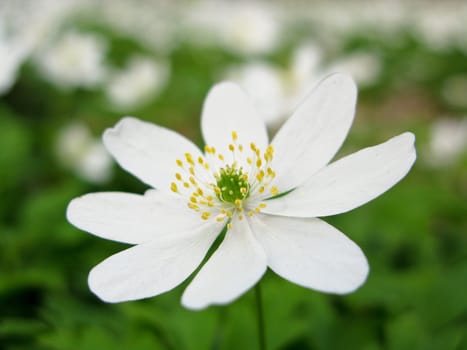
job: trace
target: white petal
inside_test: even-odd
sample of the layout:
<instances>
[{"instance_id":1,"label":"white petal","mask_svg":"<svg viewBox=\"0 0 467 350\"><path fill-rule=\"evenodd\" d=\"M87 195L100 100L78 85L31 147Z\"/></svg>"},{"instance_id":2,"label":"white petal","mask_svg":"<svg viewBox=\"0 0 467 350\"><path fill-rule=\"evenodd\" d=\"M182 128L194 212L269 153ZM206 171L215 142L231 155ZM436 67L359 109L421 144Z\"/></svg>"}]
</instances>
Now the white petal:
<instances>
[{"instance_id":1,"label":"white petal","mask_svg":"<svg viewBox=\"0 0 467 350\"><path fill-rule=\"evenodd\" d=\"M304 184L285 196L268 201L266 207L263 212L286 216L307 217L316 217L332 215L346 212L360 206L377 197L389 189L404 177L412 166L416 158L416 154L414 146L414 135L407 132L376 146L366 148L343 158L329 165L314 175Z\"/></svg>"},{"instance_id":2,"label":"white petal","mask_svg":"<svg viewBox=\"0 0 467 350\"><path fill-rule=\"evenodd\" d=\"M268 258L268 266L275 272L284 278L299 285L324 292L341 294L351 292L360 286L366 279L369 267L366 258L358 246L338 230L321 220L314 218L309 219L282 217L258 214L251 219L252 229L257 239L264 249Z\"/></svg>"},{"instance_id":3,"label":"white petal","mask_svg":"<svg viewBox=\"0 0 467 350\"><path fill-rule=\"evenodd\" d=\"M69 203L67 210L67 218L70 223L81 229L103 238L126 243L137 244L157 239L169 235L177 235L182 232L198 227L202 221L198 214L186 207L186 203L174 196L153 190L144 196L135 194L115 192L92 193L76 198Z\"/></svg>"},{"instance_id":4,"label":"white petal","mask_svg":"<svg viewBox=\"0 0 467 350\"><path fill-rule=\"evenodd\" d=\"M267 130L263 121L260 117L249 97L236 84L229 82L225 82L216 85L210 90L204 104L201 122L201 127L204 139L207 145L213 146L224 155L226 162L230 163L232 160L232 155L227 146L232 143L232 131L238 132L238 144L243 144L247 149L251 142L264 151L268 144Z\"/></svg>"},{"instance_id":5,"label":"white petal","mask_svg":"<svg viewBox=\"0 0 467 350\"><path fill-rule=\"evenodd\" d=\"M130 117L125 117L114 127L105 131L103 138L105 146L121 166L144 182L153 187L163 191L170 191L170 184L174 179L175 172L177 171L176 159L183 159L185 153L191 153L195 159L201 154L198 148L189 140L177 133L168 129Z\"/></svg>"},{"instance_id":6,"label":"white petal","mask_svg":"<svg viewBox=\"0 0 467 350\"><path fill-rule=\"evenodd\" d=\"M135 246L110 257L92 269L89 275L88 282L91 290L101 299L108 302L117 302L140 299L154 296L167 291L177 286L193 272L201 262L221 228L218 224L209 223L199 227L198 230L156 241Z\"/></svg>"},{"instance_id":7,"label":"white petal","mask_svg":"<svg viewBox=\"0 0 467 350\"><path fill-rule=\"evenodd\" d=\"M277 175L275 184L282 193L301 184L330 161L334 156L343 142L352 123L355 110L357 91L355 84L349 76L341 74L334 74L322 81L303 102L277 133L272 142L275 152L272 167Z\"/></svg>"},{"instance_id":8,"label":"white petal","mask_svg":"<svg viewBox=\"0 0 467 350\"><path fill-rule=\"evenodd\" d=\"M249 289L259 280L266 270L266 257L263 250L253 236L249 224L246 220L240 221L234 219L232 228L227 231L224 241L201 269L187 288L184 293L182 299L182 304L186 307L192 309L201 309L213 304L225 304L230 302L237 298Z\"/></svg>"}]
</instances>

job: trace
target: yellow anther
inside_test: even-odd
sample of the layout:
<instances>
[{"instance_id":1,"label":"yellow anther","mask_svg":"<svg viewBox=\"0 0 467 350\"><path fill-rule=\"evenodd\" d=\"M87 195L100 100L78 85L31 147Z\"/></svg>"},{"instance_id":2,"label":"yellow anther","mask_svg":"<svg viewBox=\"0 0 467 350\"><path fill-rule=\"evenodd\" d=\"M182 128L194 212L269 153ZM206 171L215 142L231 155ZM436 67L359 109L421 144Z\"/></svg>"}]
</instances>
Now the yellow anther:
<instances>
[{"instance_id":1,"label":"yellow anther","mask_svg":"<svg viewBox=\"0 0 467 350\"><path fill-rule=\"evenodd\" d=\"M239 215L238 218L240 221L243 220L243 215Z\"/></svg>"},{"instance_id":2,"label":"yellow anther","mask_svg":"<svg viewBox=\"0 0 467 350\"><path fill-rule=\"evenodd\" d=\"M219 187L215 186L214 188L214 192L218 195L221 193L221 189Z\"/></svg>"},{"instance_id":3,"label":"yellow anther","mask_svg":"<svg viewBox=\"0 0 467 350\"><path fill-rule=\"evenodd\" d=\"M257 213L259 213L261 209L258 207L257 207L253 210Z\"/></svg>"},{"instance_id":4,"label":"yellow anther","mask_svg":"<svg viewBox=\"0 0 467 350\"><path fill-rule=\"evenodd\" d=\"M181 181L182 179L182 178L181 174L177 173L176 172L175 176L177 180Z\"/></svg>"},{"instance_id":5,"label":"yellow anther","mask_svg":"<svg viewBox=\"0 0 467 350\"><path fill-rule=\"evenodd\" d=\"M242 204L242 200L238 199L234 199L236 200L234 202L237 208L241 208Z\"/></svg>"},{"instance_id":6,"label":"yellow anther","mask_svg":"<svg viewBox=\"0 0 467 350\"><path fill-rule=\"evenodd\" d=\"M183 167L183 162L181 160L177 159L176 162L176 163L179 167Z\"/></svg>"},{"instance_id":7,"label":"yellow anther","mask_svg":"<svg viewBox=\"0 0 467 350\"><path fill-rule=\"evenodd\" d=\"M222 161L224 161L224 156L222 154L218 154L218 159Z\"/></svg>"},{"instance_id":8,"label":"yellow anther","mask_svg":"<svg viewBox=\"0 0 467 350\"><path fill-rule=\"evenodd\" d=\"M173 182L171 184L171 190L176 193L178 192L178 188L176 184Z\"/></svg>"},{"instance_id":9,"label":"yellow anther","mask_svg":"<svg viewBox=\"0 0 467 350\"><path fill-rule=\"evenodd\" d=\"M243 150L243 145L241 144L238 145L238 149L241 153Z\"/></svg>"},{"instance_id":10,"label":"yellow anther","mask_svg":"<svg viewBox=\"0 0 467 350\"><path fill-rule=\"evenodd\" d=\"M256 162L256 165L259 169L261 167L262 163L261 159L259 157Z\"/></svg>"},{"instance_id":11,"label":"yellow anther","mask_svg":"<svg viewBox=\"0 0 467 350\"><path fill-rule=\"evenodd\" d=\"M184 182L183 185L185 188L189 188L190 186L191 185L187 182Z\"/></svg>"},{"instance_id":12,"label":"yellow anther","mask_svg":"<svg viewBox=\"0 0 467 350\"><path fill-rule=\"evenodd\" d=\"M226 214L226 210L225 209L221 209L221 213L224 214Z\"/></svg>"},{"instance_id":13,"label":"yellow anther","mask_svg":"<svg viewBox=\"0 0 467 350\"><path fill-rule=\"evenodd\" d=\"M204 162L203 158L200 156L198 158L198 162L199 164L203 164Z\"/></svg>"},{"instance_id":14,"label":"yellow anther","mask_svg":"<svg viewBox=\"0 0 467 350\"><path fill-rule=\"evenodd\" d=\"M206 204L210 207L213 207L215 204L212 202L210 201Z\"/></svg>"},{"instance_id":15,"label":"yellow anther","mask_svg":"<svg viewBox=\"0 0 467 350\"><path fill-rule=\"evenodd\" d=\"M229 146L228 147L231 152L234 152L235 148L233 144L229 144Z\"/></svg>"},{"instance_id":16,"label":"yellow anther","mask_svg":"<svg viewBox=\"0 0 467 350\"><path fill-rule=\"evenodd\" d=\"M260 203L259 206L259 208L263 209L266 208L266 204L264 203Z\"/></svg>"},{"instance_id":17,"label":"yellow anther","mask_svg":"<svg viewBox=\"0 0 467 350\"><path fill-rule=\"evenodd\" d=\"M255 144L254 143L250 143L250 147L252 151L256 151L256 149L257 149Z\"/></svg>"},{"instance_id":18,"label":"yellow anther","mask_svg":"<svg viewBox=\"0 0 467 350\"><path fill-rule=\"evenodd\" d=\"M246 195L247 191L248 190L244 187L242 187L241 186L240 191L243 195Z\"/></svg>"},{"instance_id":19,"label":"yellow anther","mask_svg":"<svg viewBox=\"0 0 467 350\"><path fill-rule=\"evenodd\" d=\"M278 190L276 186L272 186L270 190L273 195L277 195L278 194Z\"/></svg>"},{"instance_id":20,"label":"yellow anther","mask_svg":"<svg viewBox=\"0 0 467 350\"><path fill-rule=\"evenodd\" d=\"M187 162L192 165L194 165L195 164L193 160L192 155L189 153L185 153L185 157Z\"/></svg>"},{"instance_id":21,"label":"yellow anther","mask_svg":"<svg viewBox=\"0 0 467 350\"><path fill-rule=\"evenodd\" d=\"M227 225L227 229L231 229L232 227L232 223L228 223Z\"/></svg>"},{"instance_id":22,"label":"yellow anther","mask_svg":"<svg viewBox=\"0 0 467 350\"><path fill-rule=\"evenodd\" d=\"M252 212L254 211L249 211L248 214L248 216L252 217L254 213Z\"/></svg>"},{"instance_id":23,"label":"yellow anther","mask_svg":"<svg viewBox=\"0 0 467 350\"><path fill-rule=\"evenodd\" d=\"M230 218L234 215L233 214L231 211L226 211L225 215Z\"/></svg>"},{"instance_id":24,"label":"yellow anther","mask_svg":"<svg viewBox=\"0 0 467 350\"><path fill-rule=\"evenodd\" d=\"M261 193L263 193L265 189L265 187L263 186L261 186L258 191Z\"/></svg>"},{"instance_id":25,"label":"yellow anther","mask_svg":"<svg viewBox=\"0 0 467 350\"><path fill-rule=\"evenodd\" d=\"M236 131L232 131L232 140L235 141L238 139L238 136Z\"/></svg>"},{"instance_id":26,"label":"yellow anther","mask_svg":"<svg viewBox=\"0 0 467 350\"><path fill-rule=\"evenodd\" d=\"M194 185L198 184L197 183L194 177L192 176L190 176L189 181Z\"/></svg>"},{"instance_id":27,"label":"yellow anther","mask_svg":"<svg viewBox=\"0 0 467 350\"><path fill-rule=\"evenodd\" d=\"M252 160L249 156L247 159L247 163L250 165L251 165L253 161Z\"/></svg>"},{"instance_id":28,"label":"yellow anther","mask_svg":"<svg viewBox=\"0 0 467 350\"><path fill-rule=\"evenodd\" d=\"M210 154L211 152L211 147L210 147L207 145L206 144L204 148L205 152L206 153Z\"/></svg>"},{"instance_id":29,"label":"yellow anther","mask_svg":"<svg viewBox=\"0 0 467 350\"><path fill-rule=\"evenodd\" d=\"M242 178L244 181L248 181L248 175L247 174L243 174Z\"/></svg>"},{"instance_id":30,"label":"yellow anther","mask_svg":"<svg viewBox=\"0 0 467 350\"><path fill-rule=\"evenodd\" d=\"M201 216L202 219L204 220L208 220L211 214L210 212L203 212Z\"/></svg>"},{"instance_id":31,"label":"yellow anther","mask_svg":"<svg viewBox=\"0 0 467 350\"><path fill-rule=\"evenodd\" d=\"M210 164L206 163L205 162L204 167L206 170L209 169L209 165Z\"/></svg>"},{"instance_id":32,"label":"yellow anther","mask_svg":"<svg viewBox=\"0 0 467 350\"><path fill-rule=\"evenodd\" d=\"M221 222L224 221L225 217L221 216L218 216L216 219L217 222Z\"/></svg>"},{"instance_id":33,"label":"yellow anther","mask_svg":"<svg viewBox=\"0 0 467 350\"><path fill-rule=\"evenodd\" d=\"M188 169L191 175L195 175L195 172L193 167L191 167Z\"/></svg>"},{"instance_id":34,"label":"yellow anther","mask_svg":"<svg viewBox=\"0 0 467 350\"><path fill-rule=\"evenodd\" d=\"M261 172L260 172L256 174L256 178L260 183L263 179L263 174L262 176Z\"/></svg>"},{"instance_id":35,"label":"yellow anther","mask_svg":"<svg viewBox=\"0 0 467 350\"><path fill-rule=\"evenodd\" d=\"M196 197L192 196L191 198L190 196L190 201L194 203L197 203L197 201Z\"/></svg>"},{"instance_id":36,"label":"yellow anther","mask_svg":"<svg viewBox=\"0 0 467 350\"><path fill-rule=\"evenodd\" d=\"M190 202L187 204L189 208L195 210L195 211L199 211L199 206Z\"/></svg>"},{"instance_id":37,"label":"yellow anther","mask_svg":"<svg viewBox=\"0 0 467 350\"><path fill-rule=\"evenodd\" d=\"M203 194L203 192L201 188L198 188L197 191L198 194L202 196Z\"/></svg>"},{"instance_id":38,"label":"yellow anther","mask_svg":"<svg viewBox=\"0 0 467 350\"><path fill-rule=\"evenodd\" d=\"M214 154L216 153L216 151L215 147L211 147L211 153Z\"/></svg>"}]
</instances>

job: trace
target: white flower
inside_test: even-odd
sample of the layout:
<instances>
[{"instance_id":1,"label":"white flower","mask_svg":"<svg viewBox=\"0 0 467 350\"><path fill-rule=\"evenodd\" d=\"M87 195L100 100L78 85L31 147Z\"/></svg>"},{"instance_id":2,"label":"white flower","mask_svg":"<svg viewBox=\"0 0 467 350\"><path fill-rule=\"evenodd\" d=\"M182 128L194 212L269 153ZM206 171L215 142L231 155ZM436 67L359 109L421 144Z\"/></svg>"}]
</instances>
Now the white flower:
<instances>
[{"instance_id":1,"label":"white flower","mask_svg":"<svg viewBox=\"0 0 467 350\"><path fill-rule=\"evenodd\" d=\"M49 79L54 83L63 88L86 87L91 87L95 86L101 82L105 75L105 71L104 58L106 50L106 45L100 38L92 34L83 33L75 31L68 31L54 45L49 47L39 54L38 61L39 67L45 77Z\"/></svg>"},{"instance_id":2,"label":"white flower","mask_svg":"<svg viewBox=\"0 0 467 350\"><path fill-rule=\"evenodd\" d=\"M205 44L211 40L231 51L237 53L245 55L260 55L269 53L276 49L280 42L281 26L280 19L276 12L277 8L262 2L223 2L204 1L200 2L194 2L187 12L184 21L188 23L188 28L186 31L190 33L190 40L195 39ZM202 35L198 38L192 36L198 33Z\"/></svg>"},{"instance_id":3,"label":"white flower","mask_svg":"<svg viewBox=\"0 0 467 350\"><path fill-rule=\"evenodd\" d=\"M194 309L200 309L212 304L225 304L237 298L258 282L268 267L291 282L320 291L339 294L353 291L365 281L368 271L367 261L359 247L338 230L316 217L347 212L371 200L387 190L405 176L415 160L414 134L405 133L376 146L367 148L329 164L345 138L353 119L356 100L356 86L350 77L335 74L323 81L286 122L269 145L265 126L246 95L233 83L221 83L211 90L204 105L201 126L206 145L204 153L188 140L173 131L129 117L104 133L104 144L120 165L153 188L142 195L117 192L88 194L73 200L67 210L68 220L76 226L104 238L136 245L107 259L93 269L89 276L89 284L92 291L105 301L116 302L151 297L174 288L187 278L201 263L209 248L226 225L227 230L224 240L187 287L182 298L183 306Z\"/></svg>"},{"instance_id":4,"label":"white flower","mask_svg":"<svg viewBox=\"0 0 467 350\"><path fill-rule=\"evenodd\" d=\"M60 131L56 145L57 155L62 164L74 171L80 177L93 183L97 184L106 182L110 178L112 171L112 160L109 154L102 144L93 138L88 128L84 123L75 122L68 125Z\"/></svg>"},{"instance_id":5,"label":"white flower","mask_svg":"<svg viewBox=\"0 0 467 350\"><path fill-rule=\"evenodd\" d=\"M27 50L25 45L21 42L12 40L10 41L5 38L0 27L0 95L6 92L12 87L16 80L17 74L20 67L27 54Z\"/></svg>"},{"instance_id":6,"label":"white flower","mask_svg":"<svg viewBox=\"0 0 467 350\"><path fill-rule=\"evenodd\" d=\"M114 108L126 110L135 107L144 103L158 94L165 86L168 80L170 72L168 63L163 62L159 62L143 56L134 56L129 61L125 70L117 73L110 79L106 88L106 92L107 96Z\"/></svg>"},{"instance_id":7,"label":"white flower","mask_svg":"<svg viewBox=\"0 0 467 350\"><path fill-rule=\"evenodd\" d=\"M273 125L279 121L282 116L283 102L285 93L283 83L283 72L273 65L263 62L258 61L240 66L230 67L224 74L227 79L233 81L242 87L248 95L252 97L255 105L267 125Z\"/></svg>"},{"instance_id":8,"label":"white flower","mask_svg":"<svg viewBox=\"0 0 467 350\"><path fill-rule=\"evenodd\" d=\"M429 147L429 158L428 158L432 165L439 166L447 165L455 160L463 153L467 152L467 118L456 119L452 118L443 118L434 122L431 127Z\"/></svg>"}]
</instances>

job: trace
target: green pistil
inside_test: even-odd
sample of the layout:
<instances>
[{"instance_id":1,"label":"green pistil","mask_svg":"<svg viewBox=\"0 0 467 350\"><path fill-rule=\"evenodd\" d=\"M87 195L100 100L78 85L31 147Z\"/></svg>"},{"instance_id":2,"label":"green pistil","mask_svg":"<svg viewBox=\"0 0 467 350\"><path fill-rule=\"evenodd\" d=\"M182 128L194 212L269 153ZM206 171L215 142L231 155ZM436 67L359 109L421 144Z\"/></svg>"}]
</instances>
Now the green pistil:
<instances>
[{"instance_id":1,"label":"green pistil","mask_svg":"<svg viewBox=\"0 0 467 350\"><path fill-rule=\"evenodd\" d=\"M216 176L217 184L217 188L219 189L216 193L217 198L224 202L235 203L236 200L242 200L248 197L250 192L250 186L246 180L241 168L238 169L228 166L225 168L221 168L218 175Z\"/></svg>"}]
</instances>

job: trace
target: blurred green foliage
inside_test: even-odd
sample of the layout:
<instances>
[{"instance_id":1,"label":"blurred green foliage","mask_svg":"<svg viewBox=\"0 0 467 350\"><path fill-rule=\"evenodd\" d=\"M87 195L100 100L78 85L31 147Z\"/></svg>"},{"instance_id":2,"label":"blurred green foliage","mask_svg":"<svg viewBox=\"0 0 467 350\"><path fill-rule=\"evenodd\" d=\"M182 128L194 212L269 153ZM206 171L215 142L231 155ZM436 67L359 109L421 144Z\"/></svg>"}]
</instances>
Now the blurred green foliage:
<instances>
[{"instance_id":1,"label":"blurred green foliage","mask_svg":"<svg viewBox=\"0 0 467 350\"><path fill-rule=\"evenodd\" d=\"M261 282L264 295L267 343L271 349L316 349L411 350L422 349L459 350L467 348L467 163L465 157L446 166L433 167L428 164L429 127L439 114L467 114L465 108L449 105L440 94L440 87L447 76L467 73L466 55L455 49L437 52L422 44L408 32L401 35L396 44L368 34L355 32L342 39L342 50L328 53L329 59L361 48L378 52L383 69L379 80L361 91L356 122L342 153L381 142L390 136L409 130L416 132L419 160L407 178L382 197L352 212L326 219L360 245L370 261L371 272L367 283L355 293L345 296L325 295L296 286L268 272ZM257 330L253 292L249 293L230 305L194 312L183 309L179 302L185 283L172 291L152 299L112 305L103 303L90 293L86 283L88 271L97 263L126 246L93 237L71 226L65 219L66 206L72 198L88 192L112 190L142 193L146 187L116 166L111 180L102 184L89 183L61 164L56 155L56 139L60 129L72 121L85 121L96 138L122 116L109 107L101 91L85 89L62 91L37 74L32 63L26 62L15 85L0 101L0 349L116 349L254 349L257 345ZM133 115L174 129L201 144L199 117L204 96L225 65L242 63L246 58L217 47L198 47L187 40L180 43L170 54L172 74L168 85L158 98L131 111ZM104 28L80 24L107 37L110 43L109 60L117 64L134 52L158 54ZM301 31L265 59L284 66L295 42L309 34Z\"/></svg>"}]
</instances>

